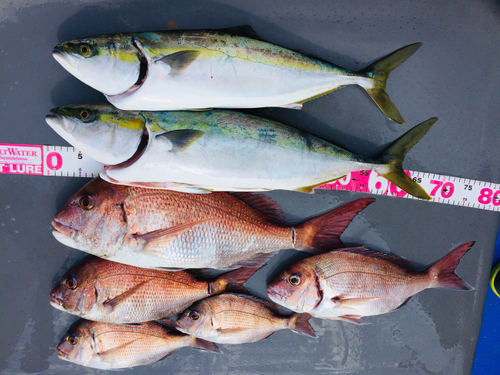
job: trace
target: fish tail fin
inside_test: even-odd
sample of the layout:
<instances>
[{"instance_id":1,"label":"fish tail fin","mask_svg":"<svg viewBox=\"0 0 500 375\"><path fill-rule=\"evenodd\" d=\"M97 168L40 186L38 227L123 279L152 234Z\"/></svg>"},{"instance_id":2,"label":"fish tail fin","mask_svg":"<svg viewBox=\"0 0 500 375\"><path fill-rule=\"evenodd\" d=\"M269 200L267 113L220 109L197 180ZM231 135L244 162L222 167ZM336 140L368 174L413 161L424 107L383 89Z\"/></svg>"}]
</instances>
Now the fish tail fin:
<instances>
[{"instance_id":1,"label":"fish tail fin","mask_svg":"<svg viewBox=\"0 0 500 375\"><path fill-rule=\"evenodd\" d=\"M218 346L214 343L213 342L191 336L192 337L191 346L192 346L201 350L208 351L210 351L218 353L222 353L222 352Z\"/></svg>"},{"instance_id":2,"label":"fish tail fin","mask_svg":"<svg viewBox=\"0 0 500 375\"><path fill-rule=\"evenodd\" d=\"M458 247L443 258L427 269L427 273L429 278L430 287L439 288L444 288L460 290L473 290L474 288L466 282L459 278L454 272L461 259L470 249L473 246L474 242L468 242Z\"/></svg>"},{"instance_id":3,"label":"fish tail fin","mask_svg":"<svg viewBox=\"0 0 500 375\"><path fill-rule=\"evenodd\" d=\"M421 186L410 178L404 171L402 166L403 160L407 152L427 133L430 128L437 120L437 118L432 118L412 128L398 139L381 154L377 159L381 161L380 167L374 167L374 170L392 183L415 197L426 200L432 199Z\"/></svg>"},{"instance_id":4,"label":"fish tail fin","mask_svg":"<svg viewBox=\"0 0 500 375\"><path fill-rule=\"evenodd\" d=\"M248 293L243 285L261 266L256 267L245 267L229 272L223 274L218 277L213 281L209 282L209 295L213 295L218 294L225 292Z\"/></svg>"},{"instance_id":5,"label":"fish tail fin","mask_svg":"<svg viewBox=\"0 0 500 375\"><path fill-rule=\"evenodd\" d=\"M290 317L289 322L289 328L293 330L315 338L319 337L311 326L308 321L311 315L306 313L295 313Z\"/></svg>"},{"instance_id":6,"label":"fish tail fin","mask_svg":"<svg viewBox=\"0 0 500 375\"><path fill-rule=\"evenodd\" d=\"M293 227L295 235L294 242L294 248L298 250L303 250L311 252L318 253L344 247L339 237L356 215L367 206L372 203L375 199L371 198L363 198L346 204L326 213L308 220L298 225Z\"/></svg>"},{"instance_id":7,"label":"fish tail fin","mask_svg":"<svg viewBox=\"0 0 500 375\"><path fill-rule=\"evenodd\" d=\"M404 124L404 121L400 113L385 91L386 87L386 83L389 76L390 72L396 68L404 62L411 56L421 47L422 43L416 43L403 47L380 59L362 71L362 72L373 79L372 86L365 89L385 115L390 119L400 124Z\"/></svg>"}]
</instances>

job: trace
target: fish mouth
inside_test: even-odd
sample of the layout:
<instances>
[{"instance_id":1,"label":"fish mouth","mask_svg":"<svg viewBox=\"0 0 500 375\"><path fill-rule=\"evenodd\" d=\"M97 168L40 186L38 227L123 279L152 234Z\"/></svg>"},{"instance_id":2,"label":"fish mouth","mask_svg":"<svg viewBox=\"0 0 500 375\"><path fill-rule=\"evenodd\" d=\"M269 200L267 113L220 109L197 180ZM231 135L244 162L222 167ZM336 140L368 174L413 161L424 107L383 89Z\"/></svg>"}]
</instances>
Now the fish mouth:
<instances>
[{"instance_id":1,"label":"fish mouth","mask_svg":"<svg viewBox=\"0 0 500 375\"><path fill-rule=\"evenodd\" d=\"M53 219L52 224L55 229L52 233L55 239L66 246L78 249L77 244L73 238L74 233L75 235L75 230L59 222L55 219Z\"/></svg>"},{"instance_id":2,"label":"fish mouth","mask_svg":"<svg viewBox=\"0 0 500 375\"><path fill-rule=\"evenodd\" d=\"M277 289L271 286L269 286L267 290L268 296L272 299L280 301L284 301L285 299L285 297L277 291Z\"/></svg>"},{"instance_id":3,"label":"fish mouth","mask_svg":"<svg viewBox=\"0 0 500 375\"><path fill-rule=\"evenodd\" d=\"M74 234L74 230L71 228L61 223L55 219L53 219L51 223L52 225L55 229L56 230L52 233L57 232L59 236L70 237Z\"/></svg>"},{"instance_id":4,"label":"fish mouth","mask_svg":"<svg viewBox=\"0 0 500 375\"><path fill-rule=\"evenodd\" d=\"M59 310L65 311L62 305L64 304L64 301L60 298L55 295L56 294L51 293L50 295L51 301L49 302L51 306Z\"/></svg>"},{"instance_id":5,"label":"fish mouth","mask_svg":"<svg viewBox=\"0 0 500 375\"><path fill-rule=\"evenodd\" d=\"M64 360L68 360L68 355L63 350L58 347L56 349L57 353L57 357Z\"/></svg>"}]
</instances>

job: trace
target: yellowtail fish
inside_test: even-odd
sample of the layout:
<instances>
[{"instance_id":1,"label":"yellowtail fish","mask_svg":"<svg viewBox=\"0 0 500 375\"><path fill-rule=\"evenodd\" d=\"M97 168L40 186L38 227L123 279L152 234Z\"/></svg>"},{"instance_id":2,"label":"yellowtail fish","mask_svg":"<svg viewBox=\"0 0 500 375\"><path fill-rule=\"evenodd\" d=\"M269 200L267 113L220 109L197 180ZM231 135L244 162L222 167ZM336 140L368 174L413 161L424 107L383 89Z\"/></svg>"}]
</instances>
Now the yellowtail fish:
<instances>
[{"instance_id":1,"label":"yellowtail fish","mask_svg":"<svg viewBox=\"0 0 500 375\"><path fill-rule=\"evenodd\" d=\"M214 343L186 335L157 323L153 322L131 325L121 325L84 320L80 319L72 325L56 348L58 354L58 358L84 366L101 369L118 369L150 364L163 359L172 354L179 348L190 346L209 351L221 352Z\"/></svg>"},{"instance_id":2,"label":"yellowtail fish","mask_svg":"<svg viewBox=\"0 0 500 375\"><path fill-rule=\"evenodd\" d=\"M294 314L290 316L284 316L278 305L247 295L229 293L205 299L196 303L185 311L177 320L177 329L182 332L217 343L226 344L238 344L256 342L265 339L279 330L290 329L300 332L312 337L318 337L308 322L310 314Z\"/></svg>"},{"instance_id":3,"label":"yellowtail fish","mask_svg":"<svg viewBox=\"0 0 500 375\"><path fill-rule=\"evenodd\" d=\"M297 225L287 225L283 223L278 205L268 197L262 195L217 193L207 194L188 194L168 190L148 189L110 184L97 177L74 194L52 220L54 238L64 244L106 259L138 267L161 269L212 268L223 269L241 267L259 267L272 254L280 250L290 248L312 252L321 252L342 246L339 236L358 213L375 199L360 199Z\"/></svg>"},{"instance_id":4,"label":"yellowtail fish","mask_svg":"<svg viewBox=\"0 0 500 375\"><path fill-rule=\"evenodd\" d=\"M423 44L417 43L406 46L386 56L359 72L348 70L261 40L249 26L238 28L206 31L202 30L180 30L113 34L89 37L67 41L56 46L52 55L66 70L85 83L106 95L108 101L118 108L126 110L172 110L214 108L245 108L270 107L301 108L303 102L355 83L364 88L387 117L399 123L405 122L385 91L389 73L412 55Z\"/></svg>"},{"instance_id":5,"label":"yellowtail fish","mask_svg":"<svg viewBox=\"0 0 500 375\"><path fill-rule=\"evenodd\" d=\"M338 179L353 171L372 169L408 193L422 199L431 199L429 195L403 171L402 163L406 154L427 132L437 119L430 119L413 128L397 140L382 153L374 158L360 156L319 138L281 123L246 114L228 111L168 112L142 112L120 111L110 105L77 105L55 108L46 118L47 123L68 142L101 163L111 166L101 173L101 177L109 182L127 185L167 189L192 193L208 193L212 191L261 191L278 189L312 192L315 187Z\"/></svg>"},{"instance_id":6,"label":"yellowtail fish","mask_svg":"<svg viewBox=\"0 0 500 375\"><path fill-rule=\"evenodd\" d=\"M411 262L395 256L376 252L363 248L349 248L318 255L298 262L284 270L268 287L268 295L273 301L294 311L308 313L315 317L326 319L336 319L356 323L362 323L361 317L382 314L390 312L406 303L413 295L427 288L446 288L460 290L473 290L471 286L459 278L454 272L460 260L474 243L470 242L458 247L442 259L425 270L417 270Z\"/></svg>"},{"instance_id":7,"label":"yellowtail fish","mask_svg":"<svg viewBox=\"0 0 500 375\"><path fill-rule=\"evenodd\" d=\"M242 284L259 268L242 268L211 279L203 279L188 271L164 271L141 268L113 262L95 257L91 257L82 261L67 272L50 294L51 300L50 304L57 309L76 315L89 320L113 323L137 323L161 319L181 312L195 302L207 297L229 291L247 292Z\"/></svg>"}]
</instances>

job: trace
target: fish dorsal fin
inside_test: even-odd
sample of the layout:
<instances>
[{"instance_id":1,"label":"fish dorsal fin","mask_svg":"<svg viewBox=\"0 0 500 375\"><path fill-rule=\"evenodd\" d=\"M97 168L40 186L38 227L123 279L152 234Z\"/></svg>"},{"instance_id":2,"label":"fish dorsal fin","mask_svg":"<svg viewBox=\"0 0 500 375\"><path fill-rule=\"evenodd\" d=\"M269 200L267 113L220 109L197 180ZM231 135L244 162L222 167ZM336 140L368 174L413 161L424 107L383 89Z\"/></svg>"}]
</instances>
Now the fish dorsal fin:
<instances>
[{"instance_id":1,"label":"fish dorsal fin","mask_svg":"<svg viewBox=\"0 0 500 375\"><path fill-rule=\"evenodd\" d=\"M172 145L172 149L169 151L175 153L181 152L187 149L197 140L203 136L205 132L199 130L189 129L183 129L181 130L176 130L165 133L159 134L161 135L156 135L155 139L162 140L163 137L169 140Z\"/></svg>"},{"instance_id":2,"label":"fish dorsal fin","mask_svg":"<svg viewBox=\"0 0 500 375\"><path fill-rule=\"evenodd\" d=\"M117 305L118 305L132 295L138 291L142 286L150 281L149 279L138 284L121 294L108 301L103 303L103 305L106 311L106 314L109 314L113 312Z\"/></svg>"},{"instance_id":3,"label":"fish dorsal fin","mask_svg":"<svg viewBox=\"0 0 500 375\"><path fill-rule=\"evenodd\" d=\"M180 225L170 227L149 232L142 234L136 234L132 236L136 238L142 240L146 242L143 251L152 251L151 249L159 247L164 247L171 241L179 235L192 228L198 225L208 221L212 220L212 218L207 218L207 219L185 223Z\"/></svg>"},{"instance_id":4,"label":"fish dorsal fin","mask_svg":"<svg viewBox=\"0 0 500 375\"><path fill-rule=\"evenodd\" d=\"M251 295L245 294L226 293L228 294L257 303L263 306L275 314L280 315L284 315L285 311L282 308L282 307L272 302L260 299Z\"/></svg>"},{"instance_id":5,"label":"fish dorsal fin","mask_svg":"<svg viewBox=\"0 0 500 375\"><path fill-rule=\"evenodd\" d=\"M407 270L412 271L417 271L416 266L411 262L407 260L394 255L387 254L368 249L364 247L358 247L354 248L346 248L338 250L339 251L350 252L362 255L380 259L390 262Z\"/></svg>"},{"instance_id":6,"label":"fish dorsal fin","mask_svg":"<svg viewBox=\"0 0 500 375\"><path fill-rule=\"evenodd\" d=\"M183 73L190 65L200 55L200 51L188 50L183 50L185 51L180 51L163 57L158 60L158 62L162 62L168 64L171 68L170 75L178 75Z\"/></svg>"},{"instance_id":7,"label":"fish dorsal fin","mask_svg":"<svg viewBox=\"0 0 500 375\"><path fill-rule=\"evenodd\" d=\"M260 212L265 215L272 220L281 223L285 223L285 218L279 204L278 204L271 198L263 194L255 194L244 192L233 192L232 195L244 202L256 210Z\"/></svg>"},{"instance_id":8,"label":"fish dorsal fin","mask_svg":"<svg viewBox=\"0 0 500 375\"><path fill-rule=\"evenodd\" d=\"M240 25L240 26L218 29L217 31L221 33L225 33L237 36L245 37L257 40L264 41L255 31L250 25Z\"/></svg>"}]
</instances>

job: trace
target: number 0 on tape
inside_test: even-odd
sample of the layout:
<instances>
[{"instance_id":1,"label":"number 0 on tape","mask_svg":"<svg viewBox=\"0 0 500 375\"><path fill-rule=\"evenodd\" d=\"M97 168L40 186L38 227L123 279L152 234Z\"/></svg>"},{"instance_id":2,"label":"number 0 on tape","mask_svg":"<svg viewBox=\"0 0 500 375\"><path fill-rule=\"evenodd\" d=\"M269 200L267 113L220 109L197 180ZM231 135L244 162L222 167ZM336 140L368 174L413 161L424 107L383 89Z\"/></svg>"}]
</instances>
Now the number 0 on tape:
<instances>
[{"instance_id":1,"label":"number 0 on tape","mask_svg":"<svg viewBox=\"0 0 500 375\"><path fill-rule=\"evenodd\" d=\"M73 177L97 177L102 170L104 166L71 147L61 146L51 146L0 144L0 173ZM415 182L419 183L435 202L482 209L493 211L500 211L500 184L414 171L405 171ZM320 186L316 189L324 189L352 191L406 198L411 199L418 199L406 193L375 172L368 170L352 172L333 183Z\"/></svg>"}]
</instances>

